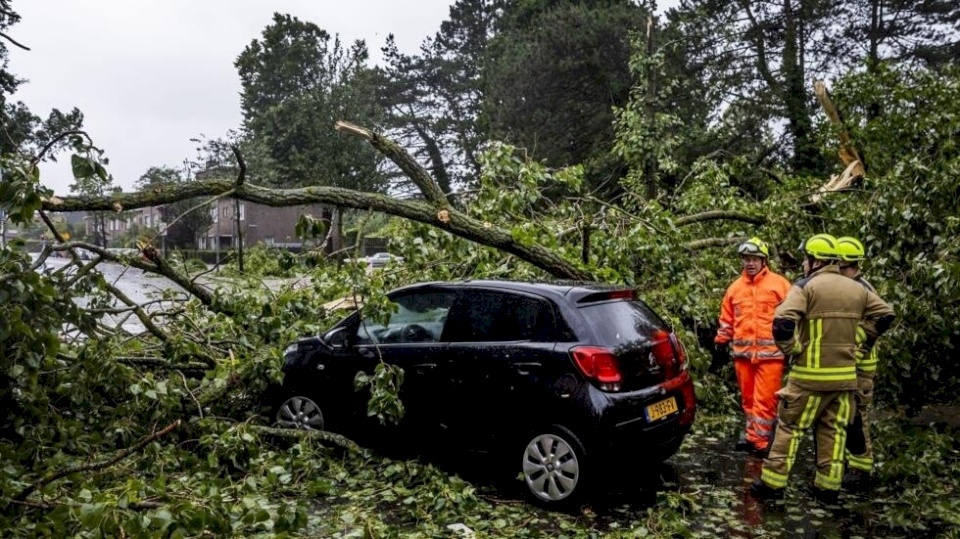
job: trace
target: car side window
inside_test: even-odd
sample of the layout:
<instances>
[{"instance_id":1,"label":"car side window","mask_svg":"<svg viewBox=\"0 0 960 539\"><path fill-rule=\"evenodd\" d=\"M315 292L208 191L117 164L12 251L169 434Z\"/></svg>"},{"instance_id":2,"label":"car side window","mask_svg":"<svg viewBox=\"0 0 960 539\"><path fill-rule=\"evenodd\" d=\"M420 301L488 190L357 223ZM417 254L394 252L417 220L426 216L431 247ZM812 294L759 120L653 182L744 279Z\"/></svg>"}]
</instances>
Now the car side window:
<instances>
[{"instance_id":1,"label":"car side window","mask_svg":"<svg viewBox=\"0 0 960 539\"><path fill-rule=\"evenodd\" d=\"M531 340L536 341L552 341L553 308L549 302L542 299L502 292L474 290L464 292L461 302L458 306L455 320L449 328L449 340L455 342L499 342Z\"/></svg>"},{"instance_id":2,"label":"car side window","mask_svg":"<svg viewBox=\"0 0 960 539\"><path fill-rule=\"evenodd\" d=\"M361 345L377 344L420 343L439 342L445 326L448 314L456 296L453 292L441 291L431 291L427 292L414 292L391 298L397 304L398 310L390 315L387 325L378 324L370 320L360 319L357 330L357 343Z\"/></svg>"}]
</instances>

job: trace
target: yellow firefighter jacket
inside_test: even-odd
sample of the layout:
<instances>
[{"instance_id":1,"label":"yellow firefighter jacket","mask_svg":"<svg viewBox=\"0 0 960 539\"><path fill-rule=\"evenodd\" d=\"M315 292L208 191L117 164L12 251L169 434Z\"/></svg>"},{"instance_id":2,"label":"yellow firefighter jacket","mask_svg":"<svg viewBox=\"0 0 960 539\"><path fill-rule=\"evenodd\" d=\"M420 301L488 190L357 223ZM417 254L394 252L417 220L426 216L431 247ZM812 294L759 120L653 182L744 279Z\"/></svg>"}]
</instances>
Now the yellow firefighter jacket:
<instances>
[{"instance_id":1,"label":"yellow firefighter jacket","mask_svg":"<svg viewBox=\"0 0 960 539\"><path fill-rule=\"evenodd\" d=\"M828 265L818 269L809 276L796 282L783 302L778 307L774 316L773 333L778 346L784 353L793 357L789 377L798 387L812 391L841 391L857 389L857 328L862 327L866 337L862 350L868 355L877 338L888 329L894 318L894 312L879 296L861 284L841 275L837 266Z\"/></svg>"}]
</instances>

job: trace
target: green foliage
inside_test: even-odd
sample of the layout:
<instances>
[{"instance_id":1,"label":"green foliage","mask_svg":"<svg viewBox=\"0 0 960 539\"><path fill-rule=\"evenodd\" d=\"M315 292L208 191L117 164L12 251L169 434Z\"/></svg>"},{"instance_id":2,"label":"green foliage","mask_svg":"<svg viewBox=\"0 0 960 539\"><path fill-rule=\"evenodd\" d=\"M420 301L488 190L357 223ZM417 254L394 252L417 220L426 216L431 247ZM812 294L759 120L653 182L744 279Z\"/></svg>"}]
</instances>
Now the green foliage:
<instances>
[{"instance_id":1,"label":"green foliage","mask_svg":"<svg viewBox=\"0 0 960 539\"><path fill-rule=\"evenodd\" d=\"M614 139L613 107L625 105L629 96L632 80L628 65L630 58L630 32L642 25L645 11L629 1L587 2L524 2L509 6L489 49L485 64L486 86L483 115L484 122L490 129L489 137L523 147L536 159L555 166L583 165L591 189L601 189L605 193L614 192L616 179L623 174L623 164L610 156L609 150Z\"/></svg>"},{"instance_id":2,"label":"green foliage","mask_svg":"<svg viewBox=\"0 0 960 539\"><path fill-rule=\"evenodd\" d=\"M52 194L51 190L42 186L39 182L39 169L33 160L16 154L0 156L0 173L2 177L0 181L0 208L11 221L18 224L25 224L31 222L35 213L41 206L43 198Z\"/></svg>"},{"instance_id":3,"label":"green foliage","mask_svg":"<svg viewBox=\"0 0 960 539\"><path fill-rule=\"evenodd\" d=\"M360 139L340 136L332 127L336 121L347 120L372 128L380 124L381 111L375 101L373 73L367 66L368 50L361 40L345 47L338 36L332 36L316 25L291 16L275 13L271 24L264 29L261 38L251 41L235 62L242 83L241 106L250 144L256 147L251 154L265 159L260 168L276 168L276 183L285 187L299 187L307 185L328 185L375 191L383 190L384 179L377 169L381 157Z\"/></svg>"}]
</instances>

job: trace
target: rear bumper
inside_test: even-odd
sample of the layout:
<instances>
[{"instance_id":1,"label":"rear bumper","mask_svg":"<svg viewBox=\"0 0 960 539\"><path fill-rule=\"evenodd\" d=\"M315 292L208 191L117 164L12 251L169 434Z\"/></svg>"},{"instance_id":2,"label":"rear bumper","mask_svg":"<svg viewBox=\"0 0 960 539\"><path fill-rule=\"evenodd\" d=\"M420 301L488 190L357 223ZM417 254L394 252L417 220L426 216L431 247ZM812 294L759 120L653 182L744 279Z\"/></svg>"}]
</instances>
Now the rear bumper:
<instances>
[{"instance_id":1,"label":"rear bumper","mask_svg":"<svg viewBox=\"0 0 960 539\"><path fill-rule=\"evenodd\" d=\"M621 466L623 455L656 455L661 461L670 457L691 429L696 413L696 400L692 378L686 370L681 375L657 386L640 391L620 394L596 391L592 396L595 407L595 429L591 452L602 457L618 455ZM656 417L664 408L670 408L671 399L676 405L676 411L662 416Z\"/></svg>"}]
</instances>

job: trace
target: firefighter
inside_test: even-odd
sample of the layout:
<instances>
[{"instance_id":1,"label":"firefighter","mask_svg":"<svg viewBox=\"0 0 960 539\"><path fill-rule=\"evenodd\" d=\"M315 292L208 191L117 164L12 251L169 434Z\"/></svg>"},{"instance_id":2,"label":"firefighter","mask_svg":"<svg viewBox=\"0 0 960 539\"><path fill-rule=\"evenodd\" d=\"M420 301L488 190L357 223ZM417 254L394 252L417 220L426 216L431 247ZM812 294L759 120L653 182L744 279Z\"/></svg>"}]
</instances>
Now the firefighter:
<instances>
[{"instance_id":1,"label":"firefighter","mask_svg":"<svg viewBox=\"0 0 960 539\"><path fill-rule=\"evenodd\" d=\"M846 448L847 472L844 476L842 486L855 491L866 490L872 483L872 474L874 462L869 425L869 413L873 402L874 380L878 364L877 346L874 345L866 356L858 350L857 373L856 411L848 432ZM860 241L852 237L842 237L837 239L838 254L840 258L840 273L845 276L854 280L872 292L876 293L875 289L863 276L858 263L866 259L865 248ZM865 334L861 329L857 334L860 340L865 339Z\"/></svg>"},{"instance_id":2,"label":"firefighter","mask_svg":"<svg viewBox=\"0 0 960 539\"><path fill-rule=\"evenodd\" d=\"M736 446L737 450L749 451L762 458L767 454L775 423L777 401L776 392L782 387L785 356L776 346L771 329L775 307L786 297L791 285L787 279L771 270L768 265L769 246L758 238L754 237L739 245L738 251L743 267L740 277L729 286L721 302L719 328L714 340L717 347L730 348L729 357L733 358L735 371L741 394L741 404L745 417L745 430Z\"/></svg>"},{"instance_id":3,"label":"firefighter","mask_svg":"<svg viewBox=\"0 0 960 539\"><path fill-rule=\"evenodd\" d=\"M803 253L809 270L807 275L795 283L783 303L777 308L773 323L773 334L779 348L793 360L786 384L779 392L778 424L769 455L764 462L760 477L751 486L750 492L758 498L781 498L787 484L790 471L796 460L800 441L809 429L815 429L816 471L812 493L821 503L836 503L843 475L847 428L854 414L857 385L856 354L859 346L868 352L876 339L889 328L894 318L893 310L873 292L840 274L836 239L826 234L817 234L803 244ZM865 338L862 344L857 343L858 326L863 328Z\"/></svg>"}]
</instances>

